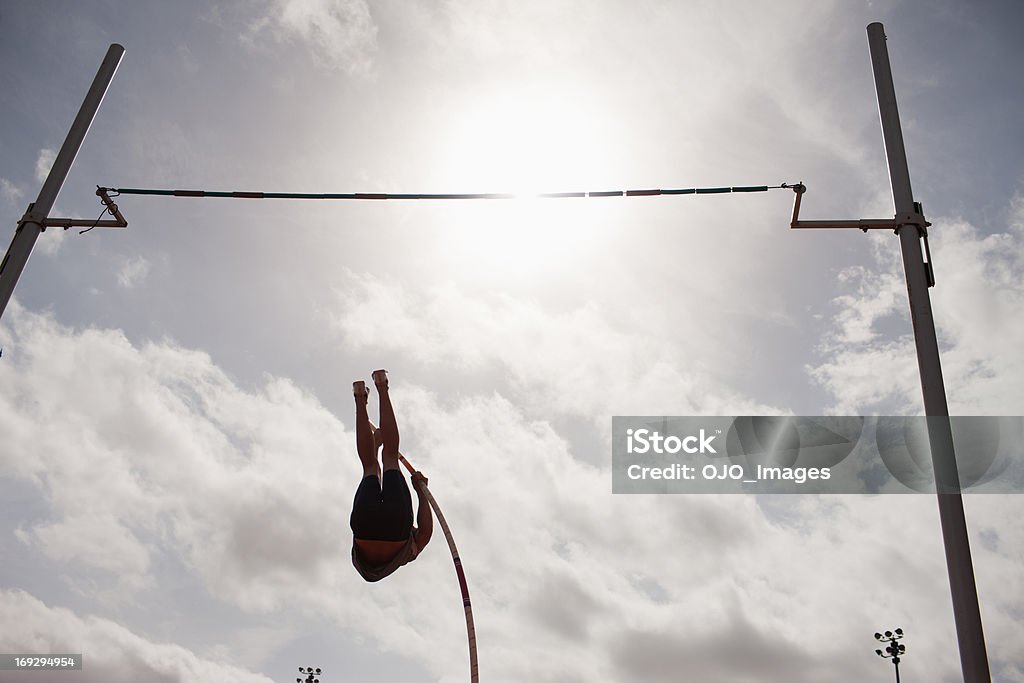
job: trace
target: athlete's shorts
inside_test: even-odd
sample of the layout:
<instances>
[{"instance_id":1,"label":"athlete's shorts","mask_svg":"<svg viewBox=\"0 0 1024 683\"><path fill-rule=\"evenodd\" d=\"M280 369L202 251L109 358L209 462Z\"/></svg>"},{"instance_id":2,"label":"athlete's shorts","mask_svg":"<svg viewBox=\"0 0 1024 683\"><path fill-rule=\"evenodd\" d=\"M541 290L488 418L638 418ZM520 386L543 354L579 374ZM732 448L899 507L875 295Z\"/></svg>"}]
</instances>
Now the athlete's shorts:
<instances>
[{"instance_id":1,"label":"athlete's shorts","mask_svg":"<svg viewBox=\"0 0 1024 683\"><path fill-rule=\"evenodd\" d=\"M413 518L411 495L403 475L399 470L390 469L383 472L383 481L375 475L367 475L361 482L355 495L350 521L350 525L355 537L364 540L403 541L408 539L412 528Z\"/></svg>"}]
</instances>

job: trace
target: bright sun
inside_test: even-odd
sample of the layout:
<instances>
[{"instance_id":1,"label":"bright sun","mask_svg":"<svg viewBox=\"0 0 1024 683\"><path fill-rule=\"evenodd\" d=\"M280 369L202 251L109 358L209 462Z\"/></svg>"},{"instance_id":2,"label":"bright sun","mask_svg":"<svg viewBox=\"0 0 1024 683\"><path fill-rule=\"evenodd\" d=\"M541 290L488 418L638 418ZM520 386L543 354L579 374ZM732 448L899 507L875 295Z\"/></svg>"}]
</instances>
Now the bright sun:
<instances>
[{"instance_id":1,"label":"bright sun","mask_svg":"<svg viewBox=\"0 0 1024 683\"><path fill-rule=\"evenodd\" d=\"M521 195L521 199L461 202L454 213L452 254L465 264L505 274L528 274L553 266L576 250L581 239L593 238L594 204L604 200L584 199L538 199L534 195L541 192L601 190L611 176L608 160L607 130L603 130L598 108L553 92L532 92L482 94L469 101L455 117L445 153L446 162L441 176L459 192L509 192Z\"/></svg>"},{"instance_id":2,"label":"bright sun","mask_svg":"<svg viewBox=\"0 0 1024 683\"><path fill-rule=\"evenodd\" d=\"M566 99L556 94L539 92L521 93L515 94L500 93L479 97L469 102L455 118L453 146L450 150L451 172L469 182L494 184L491 190L523 193L585 189L564 184L586 182L583 176L600 165L601 138L596 115L580 102Z\"/></svg>"}]
</instances>

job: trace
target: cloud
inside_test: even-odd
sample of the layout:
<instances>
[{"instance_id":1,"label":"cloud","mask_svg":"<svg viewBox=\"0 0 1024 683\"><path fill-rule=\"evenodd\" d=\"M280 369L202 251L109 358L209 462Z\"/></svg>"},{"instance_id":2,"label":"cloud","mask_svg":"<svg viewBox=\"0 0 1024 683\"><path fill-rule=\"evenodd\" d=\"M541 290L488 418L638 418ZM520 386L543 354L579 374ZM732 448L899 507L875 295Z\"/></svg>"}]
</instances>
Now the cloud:
<instances>
[{"instance_id":1,"label":"cloud","mask_svg":"<svg viewBox=\"0 0 1024 683\"><path fill-rule=\"evenodd\" d=\"M344 502L318 502L317 488L342 480L332 449L345 432L338 422L309 396L286 380L273 380L255 394L241 391L203 354L152 343L135 349L118 330L69 331L45 316L32 315L13 305L6 313L14 322L2 341L7 351L1 373L14 389L0 397L6 439L0 457L9 476L40 483L57 515L54 519L28 525L19 532L19 539L36 547L55 562L109 571L121 582L147 586L154 549L168 543L213 584L212 588L238 598L243 605L266 605L258 590L248 597L245 591L252 582L278 574L304 581L320 564L297 551L304 547L321 547L334 559L343 553L333 535L345 527ZM33 413L23 412L37 400L49 405ZM300 457L308 465L302 470L289 464Z\"/></svg>"},{"instance_id":2,"label":"cloud","mask_svg":"<svg viewBox=\"0 0 1024 683\"><path fill-rule=\"evenodd\" d=\"M861 672L865 664L857 648L835 646L822 655L822 643L851 643L893 618L920 632L921 665L936 681L955 667L943 564L932 500L925 498L795 498L776 502L774 513L750 496L612 496L608 466L583 463L551 422L517 406L497 392L442 396L393 376L392 391L409 457L431 477L431 487L458 539L474 602L484 670L493 681L615 680L640 671L647 680L673 680L684 660L692 670L724 672L753 681L777 680L824 658L835 668ZM156 556L172 557L215 598L250 612L299 610L369 638L385 651L397 648L443 681L460 679L466 655L460 594L440 532L421 558L380 585L366 585L348 565L347 513L359 472L349 431L313 397L286 379L270 378L251 391L239 387L204 355L164 342L134 346L117 330L71 330L13 303L0 333L6 352L0 367L0 460L4 473L43 495L49 513L20 523L19 535L73 582L107 576L128 595L152 591ZM1010 577L1024 529L1004 524L1005 510L996 502L975 516L990 542L975 555L983 588ZM114 638L129 665L158 668L145 643L117 630ZM1011 597L989 603L993 639L1015 631ZM863 586L863 576L890 574L871 601L842 585ZM162 667L201 666L181 650L160 648ZM12 610L56 619L34 601L7 596ZM891 539L877 533L898 513L903 534ZM791 632L797 622L820 636L812 645ZM731 642L733 658L722 670L720 642ZM502 648L509 632L519 634L515 648ZM1012 668L1014 654L992 648ZM590 652L585 661L567 652Z\"/></svg>"},{"instance_id":3,"label":"cloud","mask_svg":"<svg viewBox=\"0 0 1024 683\"><path fill-rule=\"evenodd\" d=\"M372 68L378 30L366 0L273 0L264 16L253 23L251 32L253 36L264 30L269 31L277 40L297 40L305 43L319 64L353 74L366 75Z\"/></svg>"},{"instance_id":4,"label":"cloud","mask_svg":"<svg viewBox=\"0 0 1024 683\"><path fill-rule=\"evenodd\" d=\"M57 154L55 150L47 148L42 148L38 154L35 166L35 176L37 181L44 182L48 175Z\"/></svg>"},{"instance_id":5,"label":"cloud","mask_svg":"<svg viewBox=\"0 0 1024 683\"><path fill-rule=\"evenodd\" d=\"M113 683L139 681L181 682L207 680L228 680L243 683L269 683L269 678L232 665L201 658L185 648L169 643L156 643L108 620L94 617L83 618L66 609L48 606L30 594L15 590L0 591L0 623L17 627L0 629L0 650L10 653L65 654L82 654L82 669L69 675L83 683ZM68 672L35 672L22 674L6 671L4 681L61 681L68 679Z\"/></svg>"},{"instance_id":6,"label":"cloud","mask_svg":"<svg viewBox=\"0 0 1024 683\"><path fill-rule=\"evenodd\" d=\"M1017 196L1011 204L1009 222L1004 231L986 235L970 223L956 219L937 219L929 234L938 284L929 291L940 344L944 381L951 412L962 414L1019 414L1024 411L1024 364L1018 351L1024 343L1024 200ZM898 244L890 235L874 238L874 264L844 270L839 279L854 291L835 299L834 329L822 349L827 359L808 369L812 376L836 396L835 411L847 414L894 411L893 414L921 412L920 384L913 335L904 331L910 328L906 290Z\"/></svg>"},{"instance_id":7,"label":"cloud","mask_svg":"<svg viewBox=\"0 0 1024 683\"><path fill-rule=\"evenodd\" d=\"M67 231L61 228L56 228L52 227L45 230L39 237L35 245L35 249L48 256L52 256L58 253L62 246L67 236Z\"/></svg>"},{"instance_id":8,"label":"cloud","mask_svg":"<svg viewBox=\"0 0 1024 683\"><path fill-rule=\"evenodd\" d=\"M339 291L340 307L331 314L331 325L354 348L369 346L390 350L418 365L446 369L465 374L493 376L505 390L536 412L596 420L603 431L610 428L609 414L731 414L735 411L759 413L773 410L724 387L712 372L687 366L680 349L628 321L622 327L609 320L594 306L588 305L553 314L532 302L503 295L467 294L451 284L420 291L365 276L351 277Z\"/></svg>"},{"instance_id":9,"label":"cloud","mask_svg":"<svg viewBox=\"0 0 1024 683\"><path fill-rule=\"evenodd\" d=\"M905 302L899 298L906 290L905 284L896 273L891 272L879 277L862 266L854 266L841 272L838 278L840 282L856 282L857 288L856 294L839 296L834 301L840 308L835 320L839 329L835 336L835 343L857 344L869 342L877 338L879 333L874 324L887 316L898 313ZM877 249L879 244L876 240L873 244Z\"/></svg>"},{"instance_id":10,"label":"cloud","mask_svg":"<svg viewBox=\"0 0 1024 683\"><path fill-rule=\"evenodd\" d=\"M6 202L13 204L17 203L23 196L23 191L6 178L0 178L0 196Z\"/></svg>"},{"instance_id":11,"label":"cloud","mask_svg":"<svg viewBox=\"0 0 1024 683\"><path fill-rule=\"evenodd\" d=\"M835 668L829 657L803 649L791 633L763 631L754 626L737 608L722 627L712 629L700 634L674 634L641 629L630 630L614 647L612 657L621 680L676 681L682 676L711 683L741 680L763 680L763 672L770 670L775 680L800 681L817 681L827 677Z\"/></svg>"},{"instance_id":12,"label":"cloud","mask_svg":"<svg viewBox=\"0 0 1024 683\"><path fill-rule=\"evenodd\" d=\"M152 264L144 257L140 255L136 255L127 259L121 267L117 275L118 284L123 288L130 289L143 282L149 273Z\"/></svg>"}]
</instances>

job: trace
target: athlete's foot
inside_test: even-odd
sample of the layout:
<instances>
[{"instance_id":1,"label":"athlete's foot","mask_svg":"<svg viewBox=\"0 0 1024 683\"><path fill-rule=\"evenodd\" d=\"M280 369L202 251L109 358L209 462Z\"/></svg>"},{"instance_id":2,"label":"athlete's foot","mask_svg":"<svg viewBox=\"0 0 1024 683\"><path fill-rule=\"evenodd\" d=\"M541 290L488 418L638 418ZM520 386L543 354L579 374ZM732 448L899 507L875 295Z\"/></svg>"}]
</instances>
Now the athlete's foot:
<instances>
[{"instance_id":1,"label":"athlete's foot","mask_svg":"<svg viewBox=\"0 0 1024 683\"><path fill-rule=\"evenodd\" d=\"M364 381L355 381L353 384L353 394L357 404L365 405L368 401L369 392Z\"/></svg>"},{"instance_id":2,"label":"athlete's foot","mask_svg":"<svg viewBox=\"0 0 1024 683\"><path fill-rule=\"evenodd\" d=\"M373 381L379 391L388 389L388 384L387 371L383 369L373 371L372 376Z\"/></svg>"}]
</instances>

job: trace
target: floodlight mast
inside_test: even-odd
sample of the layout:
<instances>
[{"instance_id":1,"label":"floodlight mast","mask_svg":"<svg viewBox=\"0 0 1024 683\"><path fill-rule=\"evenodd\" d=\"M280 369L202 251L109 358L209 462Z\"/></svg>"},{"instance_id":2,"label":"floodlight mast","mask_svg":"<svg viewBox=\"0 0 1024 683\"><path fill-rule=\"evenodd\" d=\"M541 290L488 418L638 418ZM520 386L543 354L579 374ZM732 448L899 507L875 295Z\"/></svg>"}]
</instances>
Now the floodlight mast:
<instances>
[{"instance_id":1,"label":"floodlight mast","mask_svg":"<svg viewBox=\"0 0 1024 683\"><path fill-rule=\"evenodd\" d=\"M106 207L115 217L114 221L89 221L78 219L51 219L49 214L78 153L116 71L125 50L120 44L111 44L85 97L35 202L30 205L20 220L9 248L0 266L0 319L3 314L39 236L48 227L94 226L99 227L126 227L126 223L105 193L98 192Z\"/></svg>"},{"instance_id":2,"label":"floodlight mast","mask_svg":"<svg viewBox=\"0 0 1024 683\"><path fill-rule=\"evenodd\" d=\"M867 27L868 39L895 212L894 219L839 221L800 221L799 216L801 198L806 189L801 183L791 187L796 194L791 228L828 228L893 229L899 237L905 273L937 492L938 506L958 640L962 672L965 683L987 683L991 680L950 424L934 321L928 289L935 284L927 238L927 226L920 203L914 202L883 24L876 22Z\"/></svg>"}]
</instances>

